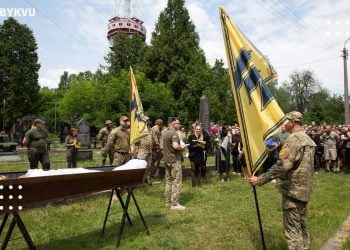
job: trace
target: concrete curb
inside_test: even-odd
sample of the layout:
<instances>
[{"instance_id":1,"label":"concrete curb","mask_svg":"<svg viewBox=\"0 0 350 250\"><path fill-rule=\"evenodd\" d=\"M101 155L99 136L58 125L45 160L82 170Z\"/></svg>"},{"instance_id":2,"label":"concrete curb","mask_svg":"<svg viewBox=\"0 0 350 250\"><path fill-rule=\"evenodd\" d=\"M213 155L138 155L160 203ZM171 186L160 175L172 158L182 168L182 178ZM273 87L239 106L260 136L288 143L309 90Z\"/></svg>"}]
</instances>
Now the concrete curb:
<instances>
[{"instance_id":1,"label":"concrete curb","mask_svg":"<svg viewBox=\"0 0 350 250\"><path fill-rule=\"evenodd\" d=\"M320 249L321 250L334 250L341 249L342 246L350 236L350 214L347 218L338 229L335 235L330 238Z\"/></svg>"}]
</instances>

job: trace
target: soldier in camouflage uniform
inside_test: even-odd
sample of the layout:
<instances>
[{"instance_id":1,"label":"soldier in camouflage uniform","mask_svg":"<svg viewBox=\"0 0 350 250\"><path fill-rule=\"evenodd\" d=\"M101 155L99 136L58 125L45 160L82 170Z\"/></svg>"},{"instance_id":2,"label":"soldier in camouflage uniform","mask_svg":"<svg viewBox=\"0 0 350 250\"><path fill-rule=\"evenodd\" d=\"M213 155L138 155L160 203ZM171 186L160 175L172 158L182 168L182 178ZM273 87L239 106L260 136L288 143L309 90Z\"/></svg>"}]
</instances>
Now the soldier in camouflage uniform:
<instances>
[{"instance_id":1,"label":"soldier in camouflage uniform","mask_svg":"<svg viewBox=\"0 0 350 250\"><path fill-rule=\"evenodd\" d=\"M136 159L143 160L147 161L147 168L148 174L152 160L152 137L151 130L146 127L145 131L143 131L142 137L134 143L133 142L132 149L132 153L133 151L135 156L136 154ZM142 116L145 122L147 123L149 119L148 117L144 116ZM152 182L150 182L148 176L146 180L148 184L152 184Z\"/></svg>"},{"instance_id":2,"label":"soldier in camouflage uniform","mask_svg":"<svg viewBox=\"0 0 350 250\"><path fill-rule=\"evenodd\" d=\"M106 124L106 127L102 128L99 132L97 136L97 139L101 141L102 141L102 148L101 152L102 160L101 165L104 166L106 162L107 157L109 157L110 165L112 165L113 161L114 154L114 150L113 148L109 149L105 148L105 147L107 143L108 137L113 128L113 125L111 120L107 120L105 124Z\"/></svg>"},{"instance_id":3,"label":"soldier in camouflage uniform","mask_svg":"<svg viewBox=\"0 0 350 250\"><path fill-rule=\"evenodd\" d=\"M338 134L331 130L331 128L328 124L325 128L325 132L320 138L324 146L324 156L326 163L326 171L335 171L337 155L337 151L336 146L340 138Z\"/></svg>"},{"instance_id":4,"label":"soldier in camouflage uniform","mask_svg":"<svg viewBox=\"0 0 350 250\"><path fill-rule=\"evenodd\" d=\"M162 145L161 139L161 135L163 126L163 122L161 119L157 119L154 126L153 126L151 130L152 140L152 158L148 174L148 178L147 181L148 183L152 183L155 177L157 177L161 158L162 158L162 152L161 143Z\"/></svg>"},{"instance_id":5,"label":"soldier in camouflage uniform","mask_svg":"<svg viewBox=\"0 0 350 250\"><path fill-rule=\"evenodd\" d=\"M310 249L310 241L309 234L307 230L307 206L310 196L312 184L314 157L316 144L312 140L303 130L301 124L303 117L301 113L294 111L287 114L288 121L285 126L287 131L291 133L286 140L280 152L278 162L265 173L259 177L253 176L248 179L252 185L262 185L276 178L279 186L279 190L282 194L282 201L283 219L285 235L289 250L293 250Z\"/></svg>"},{"instance_id":6,"label":"soldier in camouflage uniform","mask_svg":"<svg viewBox=\"0 0 350 250\"><path fill-rule=\"evenodd\" d=\"M39 119L35 119L33 125L35 126L26 133L23 141L23 145L28 147L28 159L30 163L30 169L34 169L38 168L38 163L40 161L44 170L50 170L50 162L47 147L48 134L45 128L44 121Z\"/></svg>"},{"instance_id":7,"label":"soldier in camouflage uniform","mask_svg":"<svg viewBox=\"0 0 350 250\"><path fill-rule=\"evenodd\" d=\"M111 165L118 166L119 166L125 163L130 160L130 133L128 129L129 125L129 121L128 117L124 116L120 116L120 126L112 130L108 138L106 146L106 150L109 150L114 149L114 155L113 164Z\"/></svg>"},{"instance_id":8,"label":"soldier in camouflage uniform","mask_svg":"<svg viewBox=\"0 0 350 250\"><path fill-rule=\"evenodd\" d=\"M166 205L169 206L173 210L185 210L186 208L178 203L179 201L182 184L182 168L181 164L182 156L182 152L184 149L180 144L180 139L178 133L175 131L178 131L180 127L180 123L178 119L174 117L170 117L168 121L169 130L166 131L163 136L163 158L165 166L165 177L166 181L165 194Z\"/></svg>"}]
</instances>

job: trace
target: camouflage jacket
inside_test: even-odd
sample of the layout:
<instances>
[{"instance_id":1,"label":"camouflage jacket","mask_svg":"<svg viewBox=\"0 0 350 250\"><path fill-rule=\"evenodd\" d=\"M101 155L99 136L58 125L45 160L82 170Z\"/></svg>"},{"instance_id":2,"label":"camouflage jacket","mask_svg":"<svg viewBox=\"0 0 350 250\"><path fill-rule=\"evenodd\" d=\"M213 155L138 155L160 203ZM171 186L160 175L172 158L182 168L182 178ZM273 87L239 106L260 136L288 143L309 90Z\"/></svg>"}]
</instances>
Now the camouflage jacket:
<instances>
[{"instance_id":1,"label":"camouflage jacket","mask_svg":"<svg viewBox=\"0 0 350 250\"><path fill-rule=\"evenodd\" d=\"M136 142L135 143L135 148L136 154L137 152L136 158L142 160L147 160L147 157L151 155L152 149L152 137L151 133L146 133L141 139Z\"/></svg>"},{"instance_id":2,"label":"camouflage jacket","mask_svg":"<svg viewBox=\"0 0 350 250\"><path fill-rule=\"evenodd\" d=\"M151 130L152 138L152 150L155 151L159 151L161 147L161 131L157 125L153 126Z\"/></svg>"},{"instance_id":3,"label":"camouflage jacket","mask_svg":"<svg viewBox=\"0 0 350 250\"><path fill-rule=\"evenodd\" d=\"M279 186L279 190L282 194L295 199L306 202L309 201L312 186L312 182L314 161L314 156L316 144L313 141L302 129L289 135L285 142L285 143L280 152L278 161L265 173L259 177L259 185L265 184L273 179L278 178L277 182Z\"/></svg>"},{"instance_id":4,"label":"camouflage jacket","mask_svg":"<svg viewBox=\"0 0 350 250\"><path fill-rule=\"evenodd\" d=\"M109 135L112 130L113 129L107 129L109 128L105 127L101 129L100 130L97 136L98 141L99 140L102 141L103 146L107 143L108 139L108 137Z\"/></svg>"},{"instance_id":5,"label":"camouflage jacket","mask_svg":"<svg viewBox=\"0 0 350 250\"><path fill-rule=\"evenodd\" d=\"M332 148L335 149L338 141L339 141L340 138L338 134L332 131L328 134L329 133L324 133L320 138L323 143L324 143L324 147L328 148Z\"/></svg>"},{"instance_id":6,"label":"camouflage jacket","mask_svg":"<svg viewBox=\"0 0 350 250\"><path fill-rule=\"evenodd\" d=\"M130 134L128 130L124 129L120 126L118 127L113 129L110 134L109 133L108 140L106 146L107 149L113 149L116 151L114 152L124 153L128 153L130 149L130 141L129 143L130 138Z\"/></svg>"}]
</instances>

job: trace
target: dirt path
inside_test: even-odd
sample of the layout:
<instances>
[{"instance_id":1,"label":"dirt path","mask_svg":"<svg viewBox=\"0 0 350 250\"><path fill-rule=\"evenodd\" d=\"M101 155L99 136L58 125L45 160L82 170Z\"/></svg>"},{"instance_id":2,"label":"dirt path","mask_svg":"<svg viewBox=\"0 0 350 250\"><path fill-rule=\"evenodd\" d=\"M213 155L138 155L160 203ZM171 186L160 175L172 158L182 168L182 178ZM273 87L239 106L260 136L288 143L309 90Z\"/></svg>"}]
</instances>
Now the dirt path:
<instances>
[{"instance_id":1,"label":"dirt path","mask_svg":"<svg viewBox=\"0 0 350 250\"><path fill-rule=\"evenodd\" d=\"M321 250L334 250L341 249L342 245L346 242L347 238L350 237L350 214L347 218L338 229L335 235L330 238L320 249Z\"/></svg>"}]
</instances>

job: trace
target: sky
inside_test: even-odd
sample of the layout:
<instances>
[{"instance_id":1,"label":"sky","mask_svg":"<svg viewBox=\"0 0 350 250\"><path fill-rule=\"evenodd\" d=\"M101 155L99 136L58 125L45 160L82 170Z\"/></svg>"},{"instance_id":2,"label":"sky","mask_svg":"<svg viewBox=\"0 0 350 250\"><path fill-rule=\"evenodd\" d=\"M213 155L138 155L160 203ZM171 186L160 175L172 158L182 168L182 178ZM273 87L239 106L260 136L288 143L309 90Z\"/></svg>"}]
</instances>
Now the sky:
<instances>
[{"instance_id":1,"label":"sky","mask_svg":"<svg viewBox=\"0 0 350 250\"><path fill-rule=\"evenodd\" d=\"M288 80L291 73L297 70L312 70L322 86L335 94L343 94L344 79L343 59L341 55L345 40L350 37L350 0L344 0L249 0L186 0L185 3L200 38L200 46L204 51L208 62L212 65L216 59L222 59L226 63L226 58L218 12L218 6L224 7L232 20L249 39L263 54L267 56L279 75L279 83ZM35 15L20 16L14 17L21 23L27 24L33 31L38 45L39 62L41 66L39 73L39 82L42 87L56 88L63 71L67 71L71 74L89 70L93 72L101 65L106 65L104 58L109 50L109 44L106 36L108 20L113 17L115 3L121 0L0 0L0 24L10 15L7 9L21 8L35 10ZM138 0L138 7L136 13L139 19L143 20L147 31L146 43L150 44L151 36L160 13L166 6L167 0ZM350 40L346 47L350 48Z\"/></svg>"}]
</instances>

